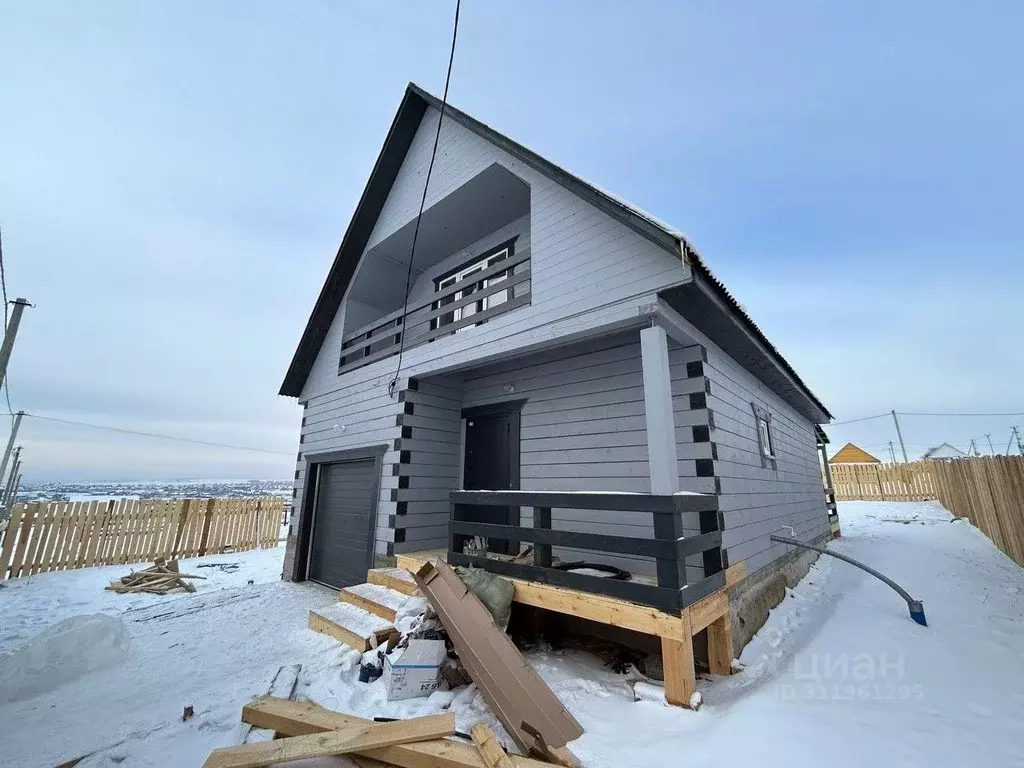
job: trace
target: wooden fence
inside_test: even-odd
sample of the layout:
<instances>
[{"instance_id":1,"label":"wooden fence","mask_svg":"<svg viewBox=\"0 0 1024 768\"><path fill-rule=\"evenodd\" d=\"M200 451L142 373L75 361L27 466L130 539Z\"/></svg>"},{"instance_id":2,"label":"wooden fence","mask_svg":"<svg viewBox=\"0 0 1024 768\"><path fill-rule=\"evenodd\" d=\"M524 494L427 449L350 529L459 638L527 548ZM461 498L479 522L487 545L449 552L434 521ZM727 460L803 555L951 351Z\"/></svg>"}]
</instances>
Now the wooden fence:
<instances>
[{"instance_id":1,"label":"wooden fence","mask_svg":"<svg viewBox=\"0 0 1024 768\"><path fill-rule=\"evenodd\" d=\"M831 464L830 469L837 500L910 501L923 501L937 498L937 490L930 467L933 462L918 462L910 464Z\"/></svg>"},{"instance_id":2,"label":"wooden fence","mask_svg":"<svg viewBox=\"0 0 1024 768\"><path fill-rule=\"evenodd\" d=\"M0 535L0 579L22 577L44 572L107 565L149 562L159 558L185 558L231 550L236 551L275 547L283 512L283 500L279 496L251 499L118 500L79 502L37 502L15 505L7 528Z\"/></svg>"},{"instance_id":3,"label":"wooden fence","mask_svg":"<svg viewBox=\"0 0 1024 768\"><path fill-rule=\"evenodd\" d=\"M941 461L924 461L899 465L849 464L830 465L837 500L862 500L919 501L935 499L956 516L967 518L992 540L997 547L1020 565L1024 565L1024 456L990 456Z\"/></svg>"}]
</instances>

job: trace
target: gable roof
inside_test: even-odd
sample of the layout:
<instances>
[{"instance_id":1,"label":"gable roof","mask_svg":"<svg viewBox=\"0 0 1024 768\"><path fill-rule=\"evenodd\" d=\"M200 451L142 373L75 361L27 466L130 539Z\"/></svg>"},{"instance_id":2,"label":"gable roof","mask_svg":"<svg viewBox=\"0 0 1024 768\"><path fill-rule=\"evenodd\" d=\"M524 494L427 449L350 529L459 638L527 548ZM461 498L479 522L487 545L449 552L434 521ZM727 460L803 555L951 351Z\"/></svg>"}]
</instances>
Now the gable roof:
<instances>
[{"instance_id":1,"label":"gable roof","mask_svg":"<svg viewBox=\"0 0 1024 768\"><path fill-rule=\"evenodd\" d=\"M356 270L358 263L427 108L442 109L442 101L411 82L407 88L370 176L307 324L280 389L281 396L299 396ZM446 103L443 115L483 138L657 245L683 259L715 297L722 301L746 332L764 347L773 361L793 380L803 395L829 420L832 416L721 282L711 272L683 233L632 204L561 168L522 145Z\"/></svg>"},{"instance_id":2,"label":"gable roof","mask_svg":"<svg viewBox=\"0 0 1024 768\"><path fill-rule=\"evenodd\" d=\"M942 458L957 458L966 457L967 454L949 443L944 442L939 445L931 448L922 455L922 460Z\"/></svg>"},{"instance_id":3,"label":"gable roof","mask_svg":"<svg viewBox=\"0 0 1024 768\"><path fill-rule=\"evenodd\" d=\"M882 463L878 459L852 443L847 443L829 459L829 464L862 463Z\"/></svg>"}]
</instances>

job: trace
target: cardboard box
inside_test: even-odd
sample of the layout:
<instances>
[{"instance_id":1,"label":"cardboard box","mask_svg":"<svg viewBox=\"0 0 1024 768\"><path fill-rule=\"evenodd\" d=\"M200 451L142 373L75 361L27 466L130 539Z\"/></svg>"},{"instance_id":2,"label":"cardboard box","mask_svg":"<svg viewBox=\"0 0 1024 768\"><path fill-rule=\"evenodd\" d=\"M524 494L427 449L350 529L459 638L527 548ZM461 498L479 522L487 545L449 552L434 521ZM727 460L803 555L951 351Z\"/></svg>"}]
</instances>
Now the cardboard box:
<instances>
[{"instance_id":1,"label":"cardboard box","mask_svg":"<svg viewBox=\"0 0 1024 768\"><path fill-rule=\"evenodd\" d=\"M405 648L398 649L385 656L383 680L385 687L387 700L391 701L428 696L440 686L440 668L446 658L446 651L444 642L440 640L430 640L412 639Z\"/></svg>"}]
</instances>

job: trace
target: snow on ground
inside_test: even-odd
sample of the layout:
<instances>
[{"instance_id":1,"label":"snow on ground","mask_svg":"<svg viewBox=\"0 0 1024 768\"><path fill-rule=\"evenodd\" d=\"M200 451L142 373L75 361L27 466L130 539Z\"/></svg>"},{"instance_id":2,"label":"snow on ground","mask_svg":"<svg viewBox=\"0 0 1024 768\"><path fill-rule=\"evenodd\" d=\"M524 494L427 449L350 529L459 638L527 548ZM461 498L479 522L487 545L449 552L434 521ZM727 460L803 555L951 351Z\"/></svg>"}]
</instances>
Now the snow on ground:
<instances>
[{"instance_id":1,"label":"snow on ground","mask_svg":"<svg viewBox=\"0 0 1024 768\"><path fill-rule=\"evenodd\" d=\"M983 765L1024 765L1020 725L1024 720L1024 571L995 549L979 531L934 504L852 502L839 505L844 537L830 546L877 567L924 601L929 628L912 623L903 600L881 582L846 564L824 557L778 607L740 658L746 669L737 676L700 681L706 705L696 714L650 701L635 702L626 676L614 674L589 654L534 651L527 656L587 731L571 748L589 766L728 765L730 761L791 766L960 766L967 760ZM280 664L303 663L297 695L358 715L404 717L450 709L464 731L481 717L494 722L475 687L394 703L384 702L382 685L357 683L358 653L305 628L307 611L336 601L332 590L277 581L283 549L208 558L246 563L235 575L214 571L196 595L135 598L102 592L106 580L128 569L99 569L37 576L0 590L0 651L9 651L52 622L77 614L121 614L131 641L125 660L28 699L0 705L2 764L44 768L98 749L80 766L197 766L212 748L238 741L240 706L265 690ZM183 724L180 710L191 703L197 716Z\"/></svg>"}]
</instances>

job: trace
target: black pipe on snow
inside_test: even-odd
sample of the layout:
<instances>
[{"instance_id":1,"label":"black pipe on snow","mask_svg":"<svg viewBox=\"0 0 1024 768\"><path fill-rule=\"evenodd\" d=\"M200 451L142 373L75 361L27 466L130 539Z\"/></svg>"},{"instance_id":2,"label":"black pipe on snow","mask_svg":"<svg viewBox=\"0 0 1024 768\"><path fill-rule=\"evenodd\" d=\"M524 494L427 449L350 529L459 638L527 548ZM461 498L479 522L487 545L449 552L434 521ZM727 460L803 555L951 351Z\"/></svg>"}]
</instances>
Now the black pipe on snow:
<instances>
[{"instance_id":1,"label":"black pipe on snow","mask_svg":"<svg viewBox=\"0 0 1024 768\"><path fill-rule=\"evenodd\" d=\"M770 539L775 542L787 544L808 549L837 558L857 567L874 576L882 581L899 593L902 598L907 602L911 618L920 625L927 626L922 602L915 599L898 584L884 575L870 567L846 555L824 548L802 542L793 538L771 534Z\"/></svg>"}]
</instances>

